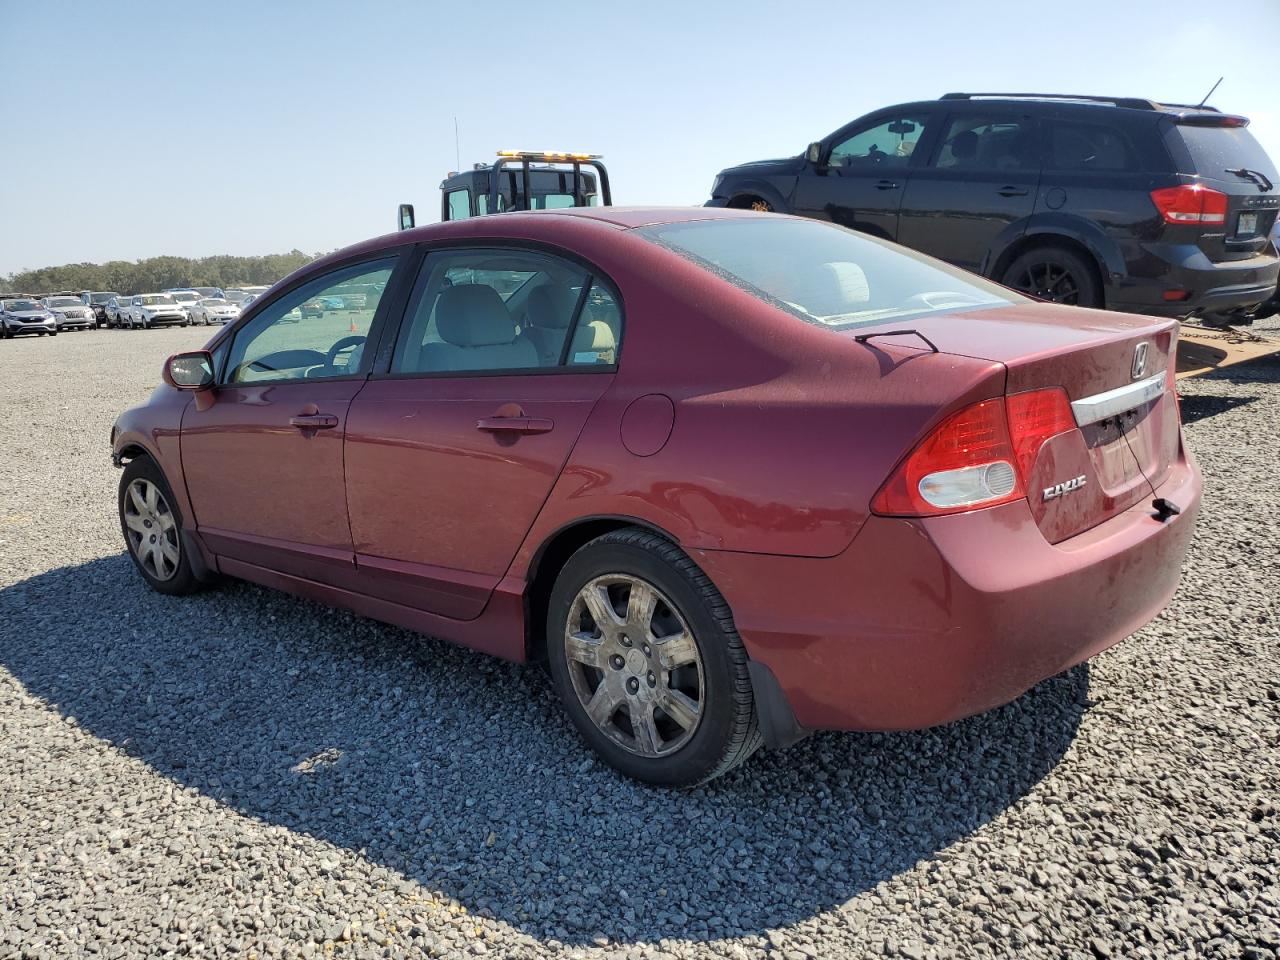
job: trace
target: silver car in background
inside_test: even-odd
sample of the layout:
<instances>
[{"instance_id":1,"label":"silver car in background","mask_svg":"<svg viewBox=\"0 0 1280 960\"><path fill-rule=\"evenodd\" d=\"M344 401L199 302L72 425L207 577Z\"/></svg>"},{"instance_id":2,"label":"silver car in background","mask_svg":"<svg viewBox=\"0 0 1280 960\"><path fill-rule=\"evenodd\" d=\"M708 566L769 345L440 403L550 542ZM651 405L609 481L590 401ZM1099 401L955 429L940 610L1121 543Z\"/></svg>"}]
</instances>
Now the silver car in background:
<instances>
[{"instance_id":1,"label":"silver car in background","mask_svg":"<svg viewBox=\"0 0 1280 960\"><path fill-rule=\"evenodd\" d=\"M0 332L6 340L16 336L30 334L56 336L58 327L53 314L38 301L30 298L7 298L0 301Z\"/></svg>"},{"instance_id":2,"label":"silver car in background","mask_svg":"<svg viewBox=\"0 0 1280 960\"><path fill-rule=\"evenodd\" d=\"M115 295L108 300L105 309L105 320L107 328L124 328L128 322L127 314L131 299L129 296Z\"/></svg>"},{"instance_id":3,"label":"silver car in background","mask_svg":"<svg viewBox=\"0 0 1280 960\"><path fill-rule=\"evenodd\" d=\"M188 312L193 324L223 324L233 321L239 317L241 310L240 306L221 298L204 298L189 307Z\"/></svg>"},{"instance_id":4,"label":"silver car in background","mask_svg":"<svg viewBox=\"0 0 1280 960\"><path fill-rule=\"evenodd\" d=\"M40 302L54 316L58 330L73 330L96 329L97 324L91 307L85 305L77 296L47 296Z\"/></svg>"}]
</instances>

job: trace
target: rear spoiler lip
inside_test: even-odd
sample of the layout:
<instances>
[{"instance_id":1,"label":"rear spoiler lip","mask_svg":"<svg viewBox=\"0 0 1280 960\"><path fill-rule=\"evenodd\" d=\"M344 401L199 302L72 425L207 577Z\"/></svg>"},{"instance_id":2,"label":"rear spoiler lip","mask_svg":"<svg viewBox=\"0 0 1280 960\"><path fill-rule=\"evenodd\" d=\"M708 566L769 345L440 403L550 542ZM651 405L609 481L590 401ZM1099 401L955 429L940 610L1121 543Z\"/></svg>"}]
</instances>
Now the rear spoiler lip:
<instances>
[{"instance_id":1,"label":"rear spoiler lip","mask_svg":"<svg viewBox=\"0 0 1280 960\"><path fill-rule=\"evenodd\" d=\"M1249 118L1240 115L1200 112L1173 114L1172 119L1175 124L1180 125L1231 128L1243 128L1249 125Z\"/></svg>"}]
</instances>

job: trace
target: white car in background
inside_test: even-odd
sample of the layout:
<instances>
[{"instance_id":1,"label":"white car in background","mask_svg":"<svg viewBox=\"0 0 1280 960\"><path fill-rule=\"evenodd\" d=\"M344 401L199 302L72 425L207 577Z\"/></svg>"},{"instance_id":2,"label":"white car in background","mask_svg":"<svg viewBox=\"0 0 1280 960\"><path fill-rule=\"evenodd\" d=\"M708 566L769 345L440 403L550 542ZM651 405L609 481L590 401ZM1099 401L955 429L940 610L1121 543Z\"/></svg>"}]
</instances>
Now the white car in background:
<instances>
[{"instance_id":1,"label":"white car in background","mask_svg":"<svg viewBox=\"0 0 1280 960\"><path fill-rule=\"evenodd\" d=\"M162 291L169 296L176 302L190 315L191 308L203 298L203 295L192 289L171 289L171 290Z\"/></svg>"},{"instance_id":2,"label":"white car in background","mask_svg":"<svg viewBox=\"0 0 1280 960\"><path fill-rule=\"evenodd\" d=\"M240 306L221 298L205 298L198 301L189 308L188 312L193 324L223 324L233 321L239 317L241 310Z\"/></svg>"},{"instance_id":3,"label":"white car in background","mask_svg":"<svg viewBox=\"0 0 1280 960\"><path fill-rule=\"evenodd\" d=\"M188 326L191 322L186 309L166 293L152 293L132 296L127 312L127 326L131 329L148 329L159 326Z\"/></svg>"},{"instance_id":4,"label":"white car in background","mask_svg":"<svg viewBox=\"0 0 1280 960\"><path fill-rule=\"evenodd\" d=\"M42 299L41 303L54 317L59 331L77 329L96 329L96 320L91 307L85 305L77 296L50 296Z\"/></svg>"}]
</instances>

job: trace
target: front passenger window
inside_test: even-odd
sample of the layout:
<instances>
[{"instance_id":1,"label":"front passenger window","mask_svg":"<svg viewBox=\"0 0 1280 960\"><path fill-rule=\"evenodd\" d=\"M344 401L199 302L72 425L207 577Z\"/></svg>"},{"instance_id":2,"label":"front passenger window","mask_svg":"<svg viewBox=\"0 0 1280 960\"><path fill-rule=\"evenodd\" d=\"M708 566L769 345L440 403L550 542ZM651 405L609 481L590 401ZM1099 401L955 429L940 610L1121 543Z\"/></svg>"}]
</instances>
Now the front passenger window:
<instances>
[{"instance_id":1,"label":"front passenger window","mask_svg":"<svg viewBox=\"0 0 1280 960\"><path fill-rule=\"evenodd\" d=\"M336 270L272 301L236 332L227 363L224 382L229 384L345 377L365 372L368 357L364 348L379 303L394 268L395 259L386 259Z\"/></svg>"}]
</instances>

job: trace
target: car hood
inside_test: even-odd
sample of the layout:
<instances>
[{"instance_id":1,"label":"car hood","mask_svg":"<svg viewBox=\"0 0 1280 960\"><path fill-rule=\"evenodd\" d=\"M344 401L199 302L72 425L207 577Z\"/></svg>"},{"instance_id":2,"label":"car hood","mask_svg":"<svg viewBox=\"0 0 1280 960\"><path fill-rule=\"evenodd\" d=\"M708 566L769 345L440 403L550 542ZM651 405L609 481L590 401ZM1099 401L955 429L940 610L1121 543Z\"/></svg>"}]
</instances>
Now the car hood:
<instances>
[{"instance_id":1,"label":"car hood","mask_svg":"<svg viewBox=\"0 0 1280 960\"><path fill-rule=\"evenodd\" d=\"M45 319L49 317L49 313L44 310L23 310L21 311L6 311L8 316L26 320L35 319Z\"/></svg>"},{"instance_id":2,"label":"car hood","mask_svg":"<svg viewBox=\"0 0 1280 960\"><path fill-rule=\"evenodd\" d=\"M148 305L146 304L140 305L140 309L151 312L179 311L182 309L182 305L174 303L175 304L158 304Z\"/></svg>"},{"instance_id":3,"label":"car hood","mask_svg":"<svg viewBox=\"0 0 1280 960\"><path fill-rule=\"evenodd\" d=\"M804 163L803 157L795 157L754 161L723 169L719 175L723 177L736 176L794 175L800 172Z\"/></svg>"}]
</instances>

